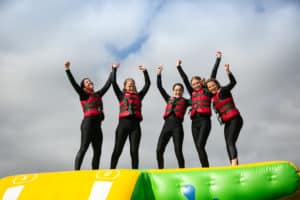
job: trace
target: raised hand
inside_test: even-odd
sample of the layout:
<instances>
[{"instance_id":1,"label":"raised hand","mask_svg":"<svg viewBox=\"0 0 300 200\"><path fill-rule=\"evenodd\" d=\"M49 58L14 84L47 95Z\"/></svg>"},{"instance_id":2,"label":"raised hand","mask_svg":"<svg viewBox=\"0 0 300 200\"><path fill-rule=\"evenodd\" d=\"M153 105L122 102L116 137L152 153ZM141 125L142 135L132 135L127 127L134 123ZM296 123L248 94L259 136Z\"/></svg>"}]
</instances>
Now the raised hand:
<instances>
[{"instance_id":1,"label":"raised hand","mask_svg":"<svg viewBox=\"0 0 300 200\"><path fill-rule=\"evenodd\" d=\"M138 70L145 71L146 70L145 66L141 65L137 67L140 69Z\"/></svg>"},{"instance_id":2,"label":"raised hand","mask_svg":"<svg viewBox=\"0 0 300 200\"><path fill-rule=\"evenodd\" d=\"M112 66L114 68L118 68L120 65L120 63L113 63Z\"/></svg>"},{"instance_id":3,"label":"raised hand","mask_svg":"<svg viewBox=\"0 0 300 200\"><path fill-rule=\"evenodd\" d=\"M181 66L182 61L179 59L176 61L176 66Z\"/></svg>"},{"instance_id":4,"label":"raised hand","mask_svg":"<svg viewBox=\"0 0 300 200\"><path fill-rule=\"evenodd\" d=\"M64 65L65 70L69 70L70 68L71 63L68 61L66 61Z\"/></svg>"},{"instance_id":5,"label":"raised hand","mask_svg":"<svg viewBox=\"0 0 300 200\"><path fill-rule=\"evenodd\" d=\"M163 66L161 65L160 64L157 68L157 74L160 75L163 69Z\"/></svg>"},{"instance_id":6,"label":"raised hand","mask_svg":"<svg viewBox=\"0 0 300 200\"><path fill-rule=\"evenodd\" d=\"M219 58L221 58L222 54L222 52L221 51L217 51L216 53L216 57Z\"/></svg>"}]
</instances>

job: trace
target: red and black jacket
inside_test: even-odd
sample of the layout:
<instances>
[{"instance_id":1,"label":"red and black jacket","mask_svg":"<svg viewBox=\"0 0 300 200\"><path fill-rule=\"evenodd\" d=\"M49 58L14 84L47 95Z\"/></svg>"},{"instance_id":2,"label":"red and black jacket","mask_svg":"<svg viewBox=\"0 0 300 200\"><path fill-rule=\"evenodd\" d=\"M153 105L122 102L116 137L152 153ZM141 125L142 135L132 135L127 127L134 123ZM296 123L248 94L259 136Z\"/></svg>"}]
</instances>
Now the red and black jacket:
<instances>
[{"instance_id":1,"label":"red and black jacket","mask_svg":"<svg viewBox=\"0 0 300 200\"><path fill-rule=\"evenodd\" d=\"M104 118L103 108L102 97L107 91L109 88L111 84L111 73L109 76L103 87L99 90L95 92L88 92L83 89L79 85L75 80L70 70L66 70L66 74L71 84L77 93L78 93L82 107L84 115L84 117L94 116L98 116L99 115L101 120L105 119Z\"/></svg>"},{"instance_id":2,"label":"red and black jacket","mask_svg":"<svg viewBox=\"0 0 300 200\"><path fill-rule=\"evenodd\" d=\"M82 106L83 112L85 117L91 116L95 116L99 115L104 117L103 108L103 104L102 99L95 94L91 94L88 99L85 100L81 100L80 102Z\"/></svg>"},{"instance_id":3,"label":"red and black jacket","mask_svg":"<svg viewBox=\"0 0 300 200\"><path fill-rule=\"evenodd\" d=\"M201 88L201 89L197 91L193 91L192 93L191 102L191 107L190 118L192 119L195 115L196 113L208 115L211 115L211 97L205 93L203 88Z\"/></svg>"},{"instance_id":4,"label":"red and black jacket","mask_svg":"<svg viewBox=\"0 0 300 200\"><path fill-rule=\"evenodd\" d=\"M236 116L240 114L234 103L232 96L222 99L220 97L220 89L213 97L212 99L213 105L220 118L222 122L225 122L230 120Z\"/></svg>"},{"instance_id":5,"label":"red and black jacket","mask_svg":"<svg viewBox=\"0 0 300 200\"><path fill-rule=\"evenodd\" d=\"M138 94L134 93L125 92L123 98L120 102L120 109L119 118L124 118L130 116L134 116L141 120L143 119L141 111L142 105L142 103Z\"/></svg>"},{"instance_id":6,"label":"red and black jacket","mask_svg":"<svg viewBox=\"0 0 300 200\"><path fill-rule=\"evenodd\" d=\"M174 113L176 117L177 117L183 121L184 117L188 104L186 99L182 97L180 98L171 97L168 101L167 104L163 118L165 119L172 114L172 112Z\"/></svg>"},{"instance_id":7,"label":"red and black jacket","mask_svg":"<svg viewBox=\"0 0 300 200\"><path fill-rule=\"evenodd\" d=\"M144 97L149 89L150 85L150 79L147 70L143 71L144 76L145 80L145 84L143 88L137 93L130 93L122 91L121 90L118 85L116 81L116 75L117 69L113 67L112 79L112 83L114 91L118 99L120 105L120 109L119 118L124 118L128 116L133 116L137 117L140 121L143 119L141 109L142 105L142 101Z\"/></svg>"}]
</instances>

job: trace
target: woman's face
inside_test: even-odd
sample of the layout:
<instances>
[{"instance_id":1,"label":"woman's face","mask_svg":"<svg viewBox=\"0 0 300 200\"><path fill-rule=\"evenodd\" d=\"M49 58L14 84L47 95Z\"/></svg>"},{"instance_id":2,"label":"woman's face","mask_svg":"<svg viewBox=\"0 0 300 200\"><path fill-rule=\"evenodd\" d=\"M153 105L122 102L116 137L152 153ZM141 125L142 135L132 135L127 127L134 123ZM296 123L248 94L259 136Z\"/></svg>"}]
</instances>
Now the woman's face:
<instances>
[{"instance_id":1,"label":"woman's face","mask_svg":"<svg viewBox=\"0 0 300 200\"><path fill-rule=\"evenodd\" d=\"M85 89L89 90L93 90L94 84L93 86L93 82L89 79L85 79L83 83Z\"/></svg>"},{"instance_id":2,"label":"woman's face","mask_svg":"<svg viewBox=\"0 0 300 200\"><path fill-rule=\"evenodd\" d=\"M213 94L216 94L219 88L217 84L215 84L217 83L213 81L209 81L207 84L207 87L209 91Z\"/></svg>"},{"instance_id":3,"label":"woman's face","mask_svg":"<svg viewBox=\"0 0 300 200\"><path fill-rule=\"evenodd\" d=\"M131 93L135 93L136 91L135 86L135 82L131 80L128 80L125 85L125 91Z\"/></svg>"},{"instance_id":4,"label":"woman's face","mask_svg":"<svg viewBox=\"0 0 300 200\"><path fill-rule=\"evenodd\" d=\"M173 95L177 98L182 97L183 93L183 89L180 85L176 85L173 90Z\"/></svg>"},{"instance_id":5,"label":"woman's face","mask_svg":"<svg viewBox=\"0 0 300 200\"><path fill-rule=\"evenodd\" d=\"M198 90L202 87L201 84L201 80L197 79L192 79L191 84L191 85L193 89L194 90Z\"/></svg>"}]
</instances>

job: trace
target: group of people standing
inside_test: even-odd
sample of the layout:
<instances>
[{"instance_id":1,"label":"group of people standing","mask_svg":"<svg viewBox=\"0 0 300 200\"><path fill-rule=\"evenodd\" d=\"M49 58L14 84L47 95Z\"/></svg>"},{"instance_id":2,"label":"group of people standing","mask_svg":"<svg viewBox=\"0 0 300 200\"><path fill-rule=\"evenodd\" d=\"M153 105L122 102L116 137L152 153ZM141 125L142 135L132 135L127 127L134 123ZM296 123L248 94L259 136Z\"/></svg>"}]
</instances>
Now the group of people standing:
<instances>
[{"instance_id":1,"label":"group of people standing","mask_svg":"<svg viewBox=\"0 0 300 200\"><path fill-rule=\"evenodd\" d=\"M194 76L189 80L182 67L182 60L177 60L176 67L190 95L190 99L183 98L184 86L180 83L175 83L172 88L173 94L170 96L162 86L162 77L163 65L157 66L157 86L166 104L165 112L163 116L165 121L158 140L156 151L156 156L159 170L164 168L164 159L163 155L170 139L172 138L174 143L176 157L178 161L179 168L185 168L185 163L182 149L184 134L183 125L182 125L186 111L190 105L190 117L192 121L192 133L194 141L202 167L209 167L209 163L205 147L211 128L211 114L212 116L211 103L222 125L224 123L224 132L227 150L231 165L238 165L238 159L236 146L236 142L243 124L243 121L238 109L236 107L230 90L235 86L236 81L227 64L224 65L230 81L228 85L222 87L216 79L218 69L221 59L221 52L216 52L216 61L209 79L207 80L198 76ZM143 119L142 112L142 101L150 87L150 78L146 68L143 65L138 67L144 73L145 84L141 90L137 91L134 79L130 78L125 79L122 91L116 81L117 70L121 64L117 63L112 65L112 71L103 87L95 92L93 82L88 78L84 78L79 85L75 80L70 70L70 62L65 62L65 70L70 83L78 94L82 106L84 117L81 124L81 142L80 147L75 159L75 170L80 170L84 156L90 144L92 145L93 151L92 169L98 169L100 160L103 138L101 124L104 119L102 97L107 91L112 84L116 96L119 102L119 120L115 137L115 143L111 159L110 168L115 169L128 136L130 145L131 165L133 169L138 169L139 165L139 154L138 154L141 137L141 130L140 123Z\"/></svg>"}]
</instances>

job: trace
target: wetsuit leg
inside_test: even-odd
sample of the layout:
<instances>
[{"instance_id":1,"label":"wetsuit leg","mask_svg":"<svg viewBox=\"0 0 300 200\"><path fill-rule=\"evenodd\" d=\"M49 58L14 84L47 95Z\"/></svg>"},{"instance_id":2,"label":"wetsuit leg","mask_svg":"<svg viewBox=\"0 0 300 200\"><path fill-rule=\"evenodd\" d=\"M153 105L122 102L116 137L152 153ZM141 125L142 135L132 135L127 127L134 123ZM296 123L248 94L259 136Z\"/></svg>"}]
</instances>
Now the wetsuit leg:
<instances>
[{"instance_id":1,"label":"wetsuit leg","mask_svg":"<svg viewBox=\"0 0 300 200\"><path fill-rule=\"evenodd\" d=\"M209 167L209 164L206 150L205 149L206 144L211 128L211 122L210 117L200 117L192 120L192 132L194 141L202 167Z\"/></svg>"},{"instance_id":2,"label":"wetsuit leg","mask_svg":"<svg viewBox=\"0 0 300 200\"><path fill-rule=\"evenodd\" d=\"M141 136L141 130L139 122L136 123L138 124L134 123L135 128L132 130L129 136L130 147L130 151L132 162L131 161L132 167L132 169L138 169L139 161L139 148Z\"/></svg>"},{"instance_id":3,"label":"wetsuit leg","mask_svg":"<svg viewBox=\"0 0 300 200\"><path fill-rule=\"evenodd\" d=\"M184 134L183 128L181 123L181 125L175 127L172 132L173 140L175 152L178 162L179 168L183 168L185 167L185 163L183 154L182 149Z\"/></svg>"},{"instance_id":4,"label":"wetsuit leg","mask_svg":"<svg viewBox=\"0 0 300 200\"><path fill-rule=\"evenodd\" d=\"M158 168L160 169L164 168L164 160L163 155L165 151L167 145L172 135L170 130L168 130L168 127L167 123L164 123L164 125L160 134L157 146L156 153L157 160L158 164Z\"/></svg>"},{"instance_id":5,"label":"wetsuit leg","mask_svg":"<svg viewBox=\"0 0 300 200\"><path fill-rule=\"evenodd\" d=\"M99 122L95 124L92 140L93 154L92 165L92 169L99 169L100 160L102 145L103 140L103 136L101 126L101 122Z\"/></svg>"},{"instance_id":6,"label":"wetsuit leg","mask_svg":"<svg viewBox=\"0 0 300 200\"><path fill-rule=\"evenodd\" d=\"M127 137L129 133L129 131L126 127L126 123L120 119L116 132L115 144L114 149L112 154L110 167L111 169L115 169L117 165L119 158L123 150L123 148L125 144Z\"/></svg>"},{"instance_id":7,"label":"wetsuit leg","mask_svg":"<svg viewBox=\"0 0 300 200\"><path fill-rule=\"evenodd\" d=\"M85 118L82 120L81 127L81 141L80 148L77 154L76 153L75 164L75 170L80 170L83 159L91 141L92 137L93 129L92 131L92 127L93 121L90 119L92 118Z\"/></svg>"},{"instance_id":8,"label":"wetsuit leg","mask_svg":"<svg viewBox=\"0 0 300 200\"><path fill-rule=\"evenodd\" d=\"M230 160L236 159L237 157L237 153L236 142L238 138L240 131L243 125L243 120L241 116L238 116L234 118L225 123L224 131L226 143L226 146L227 150Z\"/></svg>"}]
</instances>

